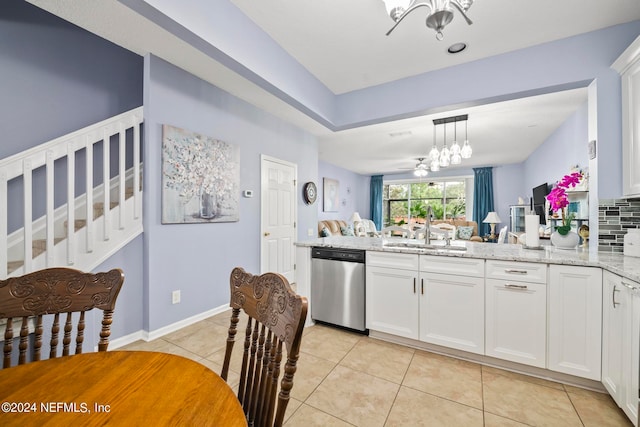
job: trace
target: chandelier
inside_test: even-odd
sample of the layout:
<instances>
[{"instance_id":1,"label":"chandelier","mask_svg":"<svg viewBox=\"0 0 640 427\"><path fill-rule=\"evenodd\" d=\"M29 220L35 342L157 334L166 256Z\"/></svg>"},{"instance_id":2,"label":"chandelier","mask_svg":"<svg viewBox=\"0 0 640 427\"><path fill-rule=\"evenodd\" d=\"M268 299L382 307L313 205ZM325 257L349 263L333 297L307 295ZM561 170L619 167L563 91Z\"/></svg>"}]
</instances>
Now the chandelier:
<instances>
[{"instance_id":1,"label":"chandelier","mask_svg":"<svg viewBox=\"0 0 640 427\"><path fill-rule=\"evenodd\" d=\"M472 149L468 140L468 115L463 115L455 116L439 119L433 119L434 127L433 146L428 156L430 161L430 169L434 172L452 165L457 165L461 163L463 159L467 159L471 157L472 153ZM458 142L457 137L457 122L465 121L465 139L461 147ZM447 124L454 123L454 141L449 149L447 139ZM442 149L438 149L437 144L437 127L442 125L443 131L443 144Z\"/></svg>"},{"instance_id":2,"label":"chandelier","mask_svg":"<svg viewBox=\"0 0 640 427\"><path fill-rule=\"evenodd\" d=\"M427 0L423 1L415 0L382 0L385 4L389 16L394 20L395 24L386 34L388 36L408 14L417 9L424 6L429 8L429 14L426 19L426 26L435 30L437 40L441 40L444 38L442 31L453 19L454 13L452 6L457 9L469 25L473 24L466 13L473 3L473 0Z\"/></svg>"}]
</instances>

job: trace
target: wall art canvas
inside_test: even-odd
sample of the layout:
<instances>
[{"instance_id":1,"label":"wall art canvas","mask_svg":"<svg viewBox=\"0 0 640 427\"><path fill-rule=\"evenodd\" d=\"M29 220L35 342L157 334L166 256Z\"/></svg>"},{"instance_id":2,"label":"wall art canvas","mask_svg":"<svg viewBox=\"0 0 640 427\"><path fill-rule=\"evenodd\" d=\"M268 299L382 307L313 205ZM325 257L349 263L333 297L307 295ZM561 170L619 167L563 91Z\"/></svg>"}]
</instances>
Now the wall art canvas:
<instances>
[{"instance_id":1,"label":"wall art canvas","mask_svg":"<svg viewBox=\"0 0 640 427\"><path fill-rule=\"evenodd\" d=\"M324 212L337 212L339 207L339 181L333 179L327 178L323 178L323 208Z\"/></svg>"},{"instance_id":2,"label":"wall art canvas","mask_svg":"<svg viewBox=\"0 0 640 427\"><path fill-rule=\"evenodd\" d=\"M204 135L168 125L163 125L162 170L162 224L190 223L231 222L239 221L239 181L240 175L239 148L235 145Z\"/></svg>"}]
</instances>

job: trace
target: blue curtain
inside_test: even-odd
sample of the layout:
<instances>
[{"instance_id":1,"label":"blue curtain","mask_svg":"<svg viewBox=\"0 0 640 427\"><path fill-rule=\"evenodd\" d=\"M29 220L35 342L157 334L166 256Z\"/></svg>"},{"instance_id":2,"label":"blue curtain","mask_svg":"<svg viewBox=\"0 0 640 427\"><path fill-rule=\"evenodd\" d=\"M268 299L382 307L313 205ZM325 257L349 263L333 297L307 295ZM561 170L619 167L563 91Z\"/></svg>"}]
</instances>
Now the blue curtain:
<instances>
[{"instance_id":1,"label":"blue curtain","mask_svg":"<svg viewBox=\"0 0 640 427\"><path fill-rule=\"evenodd\" d=\"M493 185L492 178L492 167L487 167L483 168L473 168L474 174L474 190L473 213L473 220L477 222L478 226L478 232L480 236L488 234L490 229L488 224L484 224L482 223L488 212L494 211Z\"/></svg>"},{"instance_id":2,"label":"blue curtain","mask_svg":"<svg viewBox=\"0 0 640 427\"><path fill-rule=\"evenodd\" d=\"M383 208L382 204L383 200L383 175L375 175L371 176L370 189L370 210L372 217L371 218L375 225L377 230L381 230L383 221Z\"/></svg>"}]
</instances>

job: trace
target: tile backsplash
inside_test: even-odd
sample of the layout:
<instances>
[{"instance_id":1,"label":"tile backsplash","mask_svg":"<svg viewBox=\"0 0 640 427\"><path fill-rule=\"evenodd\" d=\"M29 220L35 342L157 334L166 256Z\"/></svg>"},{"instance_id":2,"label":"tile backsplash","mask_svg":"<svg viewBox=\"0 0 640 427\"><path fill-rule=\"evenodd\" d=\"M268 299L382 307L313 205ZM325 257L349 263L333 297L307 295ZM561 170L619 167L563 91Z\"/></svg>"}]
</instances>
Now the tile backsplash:
<instances>
[{"instance_id":1,"label":"tile backsplash","mask_svg":"<svg viewBox=\"0 0 640 427\"><path fill-rule=\"evenodd\" d=\"M628 229L640 229L640 199L604 199L599 201L599 228L598 251L615 252L623 252L623 248L624 236Z\"/></svg>"}]
</instances>

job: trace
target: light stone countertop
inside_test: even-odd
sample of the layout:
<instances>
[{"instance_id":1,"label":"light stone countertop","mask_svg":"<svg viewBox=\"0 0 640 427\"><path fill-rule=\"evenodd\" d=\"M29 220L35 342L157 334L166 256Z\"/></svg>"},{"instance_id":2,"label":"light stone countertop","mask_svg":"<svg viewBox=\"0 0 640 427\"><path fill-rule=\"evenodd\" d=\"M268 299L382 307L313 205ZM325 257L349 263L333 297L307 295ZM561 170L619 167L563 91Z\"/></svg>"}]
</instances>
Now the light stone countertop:
<instances>
[{"instance_id":1,"label":"light stone countertop","mask_svg":"<svg viewBox=\"0 0 640 427\"><path fill-rule=\"evenodd\" d=\"M500 244L473 242L456 240L452 241L452 246L466 246L467 251L444 251L429 249L389 247L383 245L388 242L403 243L421 243L417 240L396 238L346 237L342 236L313 239L297 242L296 246L309 247L328 247L372 251L393 252L458 257L465 257L492 260L517 261L580 266L599 267L626 278L640 283L640 258L625 256L619 253L597 252L596 248L579 248L571 250L562 250L550 245L540 250L525 249L521 244ZM442 241L435 241L435 245L445 243Z\"/></svg>"}]
</instances>

